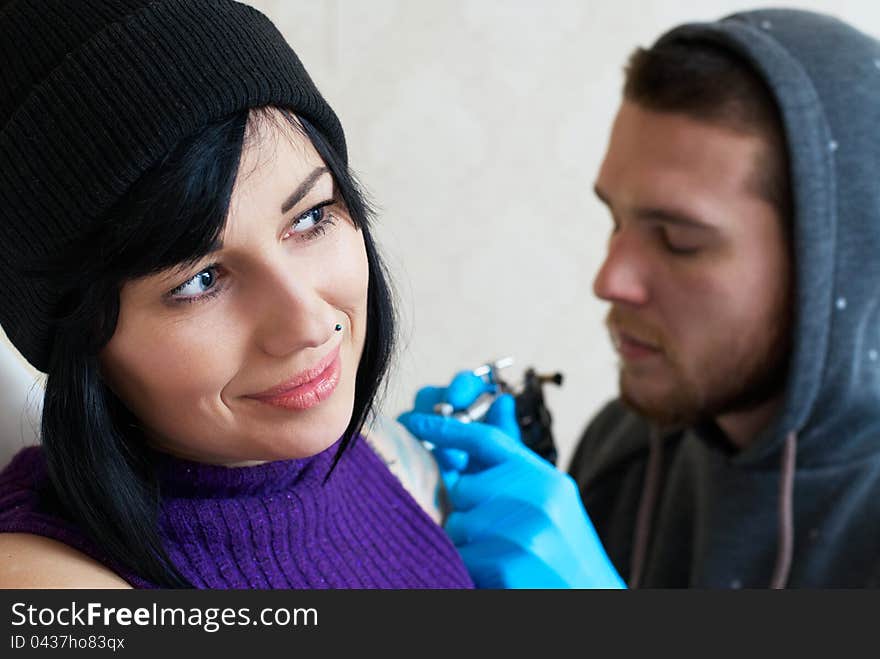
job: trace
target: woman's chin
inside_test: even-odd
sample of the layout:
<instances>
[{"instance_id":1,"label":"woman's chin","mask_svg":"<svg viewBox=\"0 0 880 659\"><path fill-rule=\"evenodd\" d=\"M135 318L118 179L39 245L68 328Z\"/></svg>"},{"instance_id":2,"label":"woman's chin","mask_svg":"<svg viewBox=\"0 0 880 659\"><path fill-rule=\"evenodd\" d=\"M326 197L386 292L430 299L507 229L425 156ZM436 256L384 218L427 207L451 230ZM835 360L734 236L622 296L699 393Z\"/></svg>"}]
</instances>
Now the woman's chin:
<instances>
[{"instance_id":1,"label":"woman's chin","mask_svg":"<svg viewBox=\"0 0 880 659\"><path fill-rule=\"evenodd\" d=\"M235 416L230 425L211 423L211 419L191 419L184 429L175 428L178 433L173 440L158 440L169 435L156 432L152 443L157 450L193 461L231 466L246 466L272 461L307 458L329 449L341 438L351 420L354 394L346 398L332 398L304 413L293 413L268 407L259 409L256 415L252 407L235 410Z\"/></svg>"},{"instance_id":2,"label":"woman's chin","mask_svg":"<svg viewBox=\"0 0 880 659\"><path fill-rule=\"evenodd\" d=\"M352 410L350 406L343 414L321 415L311 419L289 424L288 428L276 428L259 441L255 441L250 445L254 447L261 446L259 451L263 461L305 458L318 454L332 447L342 436L350 422Z\"/></svg>"}]
</instances>

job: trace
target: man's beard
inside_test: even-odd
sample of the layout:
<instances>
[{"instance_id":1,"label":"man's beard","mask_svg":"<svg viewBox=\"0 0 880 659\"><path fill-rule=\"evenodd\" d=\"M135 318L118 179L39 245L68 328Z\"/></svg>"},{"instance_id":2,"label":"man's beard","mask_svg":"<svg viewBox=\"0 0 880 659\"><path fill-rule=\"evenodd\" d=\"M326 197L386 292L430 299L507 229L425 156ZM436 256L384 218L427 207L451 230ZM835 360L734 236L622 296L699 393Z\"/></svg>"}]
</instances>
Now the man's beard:
<instances>
[{"instance_id":1,"label":"man's beard","mask_svg":"<svg viewBox=\"0 0 880 659\"><path fill-rule=\"evenodd\" d=\"M677 354L663 353L670 369L670 385L662 396L637 398L635 388L627 385L626 374L622 366L619 379L620 396L627 405L643 416L664 427L683 427L692 426L731 413L749 411L782 392L786 385L790 347L790 316L781 314L767 324L765 333L744 342L734 352L728 349L729 345L721 341L714 355L704 357L704 363L696 365L691 375L682 366L682 359ZM615 317L612 309L608 321Z\"/></svg>"}]
</instances>

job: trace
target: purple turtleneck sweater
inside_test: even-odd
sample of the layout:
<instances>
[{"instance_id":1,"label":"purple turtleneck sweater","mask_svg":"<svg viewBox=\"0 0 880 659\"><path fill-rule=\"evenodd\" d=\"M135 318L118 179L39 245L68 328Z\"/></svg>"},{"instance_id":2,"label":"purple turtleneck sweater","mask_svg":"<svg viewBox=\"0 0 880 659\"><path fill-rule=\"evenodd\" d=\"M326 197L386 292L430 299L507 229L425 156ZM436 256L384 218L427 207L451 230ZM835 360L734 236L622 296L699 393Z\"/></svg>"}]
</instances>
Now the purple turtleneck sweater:
<instances>
[{"instance_id":1,"label":"purple turtleneck sweater","mask_svg":"<svg viewBox=\"0 0 880 659\"><path fill-rule=\"evenodd\" d=\"M159 532L173 564L197 588L229 589L266 588L470 588L474 587L461 560L444 531L432 521L361 437L344 452L327 483L322 482L334 458L337 444L310 458L269 462L255 466L231 468L187 461L161 454L157 467L162 496ZM70 545L108 566L136 588L156 587L136 574L118 567L73 524L39 495L48 485L44 455L38 446L21 450L0 476L0 532L24 532L48 537Z\"/></svg>"}]
</instances>

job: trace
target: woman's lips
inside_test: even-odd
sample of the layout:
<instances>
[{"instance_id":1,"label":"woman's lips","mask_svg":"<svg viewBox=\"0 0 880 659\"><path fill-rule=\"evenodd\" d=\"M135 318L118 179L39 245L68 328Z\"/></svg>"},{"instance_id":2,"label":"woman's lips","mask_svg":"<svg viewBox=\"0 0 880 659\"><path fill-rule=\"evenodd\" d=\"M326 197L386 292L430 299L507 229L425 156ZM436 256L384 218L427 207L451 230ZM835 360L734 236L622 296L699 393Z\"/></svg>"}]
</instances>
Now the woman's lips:
<instances>
[{"instance_id":1,"label":"woman's lips","mask_svg":"<svg viewBox=\"0 0 880 659\"><path fill-rule=\"evenodd\" d=\"M305 410L317 405L331 396L339 383L341 370L340 346L337 346L313 368L298 375L289 381L265 391L247 397L273 406L293 410Z\"/></svg>"},{"instance_id":2,"label":"woman's lips","mask_svg":"<svg viewBox=\"0 0 880 659\"><path fill-rule=\"evenodd\" d=\"M612 341L617 352L624 360L631 361L635 361L644 359L661 354L662 352L659 347L643 342L630 335L615 328L612 328Z\"/></svg>"}]
</instances>

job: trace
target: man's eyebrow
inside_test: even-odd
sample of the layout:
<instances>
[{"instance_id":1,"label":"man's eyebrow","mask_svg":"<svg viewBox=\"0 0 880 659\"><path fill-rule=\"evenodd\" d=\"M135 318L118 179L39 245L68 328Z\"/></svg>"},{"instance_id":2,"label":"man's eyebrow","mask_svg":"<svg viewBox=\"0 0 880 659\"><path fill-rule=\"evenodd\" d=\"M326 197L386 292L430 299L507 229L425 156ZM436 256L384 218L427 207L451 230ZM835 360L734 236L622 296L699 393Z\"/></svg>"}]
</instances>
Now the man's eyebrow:
<instances>
[{"instance_id":1,"label":"man's eyebrow","mask_svg":"<svg viewBox=\"0 0 880 659\"><path fill-rule=\"evenodd\" d=\"M636 208L634 213L637 218L652 221L656 221L704 230L709 230L714 231L717 229L711 225L699 220L684 212L678 210L659 208Z\"/></svg>"},{"instance_id":2,"label":"man's eyebrow","mask_svg":"<svg viewBox=\"0 0 880 659\"><path fill-rule=\"evenodd\" d=\"M679 209L648 207L637 207L632 211L634 216L638 219L661 222L705 230L716 230L716 228L709 224L694 217L690 214ZM594 186L594 192L598 199L610 209L612 205L608 197L598 186Z\"/></svg>"},{"instance_id":3,"label":"man's eyebrow","mask_svg":"<svg viewBox=\"0 0 880 659\"><path fill-rule=\"evenodd\" d=\"M329 171L326 167L318 167L311 172L294 191L281 206L281 213L283 214L287 212L302 200L311 189L319 178Z\"/></svg>"}]
</instances>

